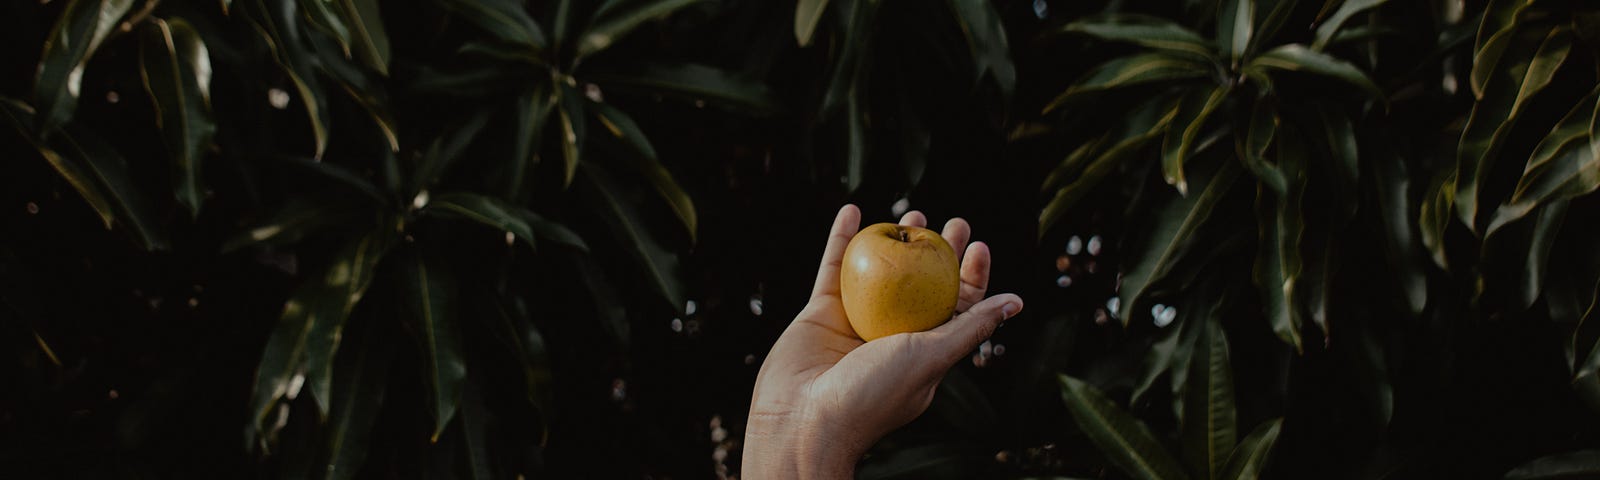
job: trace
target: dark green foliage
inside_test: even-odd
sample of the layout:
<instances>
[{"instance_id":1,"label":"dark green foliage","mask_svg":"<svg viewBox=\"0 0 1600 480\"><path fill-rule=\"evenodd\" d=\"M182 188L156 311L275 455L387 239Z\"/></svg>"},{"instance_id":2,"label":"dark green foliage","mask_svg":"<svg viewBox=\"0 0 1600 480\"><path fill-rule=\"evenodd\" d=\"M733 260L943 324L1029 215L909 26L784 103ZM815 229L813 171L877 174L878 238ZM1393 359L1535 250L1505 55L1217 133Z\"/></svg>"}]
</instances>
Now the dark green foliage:
<instances>
[{"instance_id":1,"label":"dark green foliage","mask_svg":"<svg viewBox=\"0 0 1600 480\"><path fill-rule=\"evenodd\" d=\"M1029 308L944 379L927 414L881 441L857 468L862 478L1564 478L1594 474L1600 406L1599 240L1600 10L1581 1L1214 0L1067 2L852 0L777 2L746 0L58 0L0 5L0 370L0 477L311 478L613 478L737 476L744 410L764 353L805 301L829 213L848 200L863 205L868 222L889 221L897 199L942 220L964 215L996 254L992 290L1023 293Z\"/></svg>"}]
</instances>

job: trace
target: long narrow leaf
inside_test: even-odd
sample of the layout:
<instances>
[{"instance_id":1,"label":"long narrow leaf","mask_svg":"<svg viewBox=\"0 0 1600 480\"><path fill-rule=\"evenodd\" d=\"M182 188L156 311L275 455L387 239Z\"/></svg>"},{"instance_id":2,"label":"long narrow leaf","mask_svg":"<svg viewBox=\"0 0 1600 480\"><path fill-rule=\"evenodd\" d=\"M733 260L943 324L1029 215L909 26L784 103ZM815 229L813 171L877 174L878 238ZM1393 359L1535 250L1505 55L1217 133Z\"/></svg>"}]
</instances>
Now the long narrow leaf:
<instances>
[{"instance_id":1,"label":"long narrow leaf","mask_svg":"<svg viewBox=\"0 0 1600 480\"><path fill-rule=\"evenodd\" d=\"M686 63L674 65L652 65L633 75L608 74L590 76L592 80L604 86L664 94L734 110L760 115L775 113L780 109L779 102L765 83L710 66Z\"/></svg>"},{"instance_id":2,"label":"long narrow leaf","mask_svg":"<svg viewBox=\"0 0 1600 480\"><path fill-rule=\"evenodd\" d=\"M1122 309L1129 313L1120 316L1126 326L1136 315L1143 315L1148 299L1144 296L1149 287L1159 283L1182 259L1192 246L1198 230L1207 223L1217 209L1217 205L1231 189L1240 172L1237 163L1227 161L1204 185L1203 190L1196 196L1178 196L1171 199L1150 222L1151 232L1139 245L1128 252L1128 267L1123 269L1118 293Z\"/></svg>"},{"instance_id":3,"label":"long narrow leaf","mask_svg":"<svg viewBox=\"0 0 1600 480\"><path fill-rule=\"evenodd\" d=\"M1313 50L1323 50L1340 30L1349 17L1366 10L1374 8L1387 2L1389 0L1345 0L1335 12L1320 23L1317 28L1312 46Z\"/></svg>"},{"instance_id":4,"label":"long narrow leaf","mask_svg":"<svg viewBox=\"0 0 1600 480\"><path fill-rule=\"evenodd\" d=\"M633 149L639 156L628 157L634 169L645 177L672 210L686 230L692 243L695 241L698 228L698 221L693 201L658 159L652 144L632 118L625 113L608 105L596 102L588 106L602 125L616 138Z\"/></svg>"},{"instance_id":5,"label":"long narrow leaf","mask_svg":"<svg viewBox=\"0 0 1600 480\"><path fill-rule=\"evenodd\" d=\"M134 0L69 0L61 15L57 20L45 40L34 84L34 104L38 106L38 132L49 132L68 121L74 113L82 88L82 80L87 63L101 44L114 30L134 4Z\"/></svg>"},{"instance_id":6,"label":"long narrow leaf","mask_svg":"<svg viewBox=\"0 0 1600 480\"><path fill-rule=\"evenodd\" d=\"M1201 36L1188 28L1160 17L1132 14L1107 14L1084 18L1065 25L1059 32L1082 34L1108 41L1130 43L1148 48L1185 54L1208 60L1216 58L1213 47Z\"/></svg>"},{"instance_id":7,"label":"long narrow leaf","mask_svg":"<svg viewBox=\"0 0 1600 480\"><path fill-rule=\"evenodd\" d=\"M1227 467L1218 478L1234 480L1254 480L1259 478L1274 447L1280 432L1283 421L1281 417L1259 424L1247 437L1245 437L1230 455Z\"/></svg>"},{"instance_id":8,"label":"long narrow leaf","mask_svg":"<svg viewBox=\"0 0 1600 480\"><path fill-rule=\"evenodd\" d=\"M333 406L328 418L326 480L344 480L355 478L366 461L368 448L379 412L382 408L387 391L388 376L393 355L392 343L379 338L380 329L375 325L367 329L361 343L352 351L347 351L344 357L349 357L349 361L342 361L336 372Z\"/></svg>"},{"instance_id":9,"label":"long narrow leaf","mask_svg":"<svg viewBox=\"0 0 1600 480\"><path fill-rule=\"evenodd\" d=\"M1253 36L1255 8L1256 0L1220 0L1217 15L1216 41L1220 57L1231 65L1236 66L1240 64Z\"/></svg>"},{"instance_id":10,"label":"long narrow leaf","mask_svg":"<svg viewBox=\"0 0 1600 480\"><path fill-rule=\"evenodd\" d=\"M393 244L396 236L392 223L382 222L374 230L353 241L340 250L329 265L297 288L286 303L280 318L269 338L257 369L251 411L253 424L259 429L274 410L277 401L282 398L294 399L303 386L310 386L319 409L325 417L329 412L333 358L338 348L345 320L370 286L377 266Z\"/></svg>"},{"instance_id":11,"label":"long narrow leaf","mask_svg":"<svg viewBox=\"0 0 1600 480\"><path fill-rule=\"evenodd\" d=\"M684 303L684 295L678 272L679 266L679 257L665 248L649 235L643 221L638 215L638 209L624 203L618 187L605 172L591 165L585 165L583 175L586 192L595 202L599 215L643 269L647 279L665 302L676 312Z\"/></svg>"},{"instance_id":12,"label":"long narrow leaf","mask_svg":"<svg viewBox=\"0 0 1600 480\"><path fill-rule=\"evenodd\" d=\"M1156 82L1204 78L1211 74L1212 67L1200 62L1163 52L1150 52L1114 59L1099 66L1055 98L1044 108L1043 113L1049 113L1065 105L1080 96L1120 88Z\"/></svg>"},{"instance_id":13,"label":"long narrow leaf","mask_svg":"<svg viewBox=\"0 0 1600 480\"><path fill-rule=\"evenodd\" d=\"M1179 464L1161 445L1145 424L1141 422L1106 398L1098 389L1080 380L1064 375L1057 375L1061 386L1061 395L1077 425L1115 466L1124 473L1134 478L1158 480L1187 478Z\"/></svg>"},{"instance_id":14,"label":"long narrow leaf","mask_svg":"<svg viewBox=\"0 0 1600 480\"><path fill-rule=\"evenodd\" d=\"M562 138L563 178L563 186L570 186L576 174L586 140L587 117L585 113L585 107L577 90L571 86L564 83L558 86L557 111Z\"/></svg>"},{"instance_id":15,"label":"long narrow leaf","mask_svg":"<svg viewBox=\"0 0 1600 480\"><path fill-rule=\"evenodd\" d=\"M1290 44L1280 46L1263 53L1255 58L1245 67L1246 71L1261 69L1272 69L1303 72L1323 76L1358 87L1374 98L1384 98L1381 89L1359 68L1349 63L1321 52L1316 51L1299 44Z\"/></svg>"},{"instance_id":16,"label":"long narrow leaf","mask_svg":"<svg viewBox=\"0 0 1600 480\"><path fill-rule=\"evenodd\" d=\"M460 404L467 373L457 326L459 322L455 309L457 283L447 268L422 252L414 252L405 264L404 280L408 312L413 323L413 330L422 348L424 359L424 378L427 389L427 402L435 421L430 440L436 442L455 415Z\"/></svg>"},{"instance_id":17,"label":"long narrow leaf","mask_svg":"<svg viewBox=\"0 0 1600 480\"><path fill-rule=\"evenodd\" d=\"M185 21L176 19L169 23L160 19L152 19L144 34L140 49L141 77L157 113L156 120L172 163L175 193L179 203L188 209L191 218L197 217L204 200L201 162L216 130L209 103L209 86L211 82L211 64L208 50L197 32Z\"/></svg>"},{"instance_id":18,"label":"long narrow leaf","mask_svg":"<svg viewBox=\"0 0 1600 480\"><path fill-rule=\"evenodd\" d=\"M338 0L339 15L350 28L350 47L354 55L370 68L382 75L388 75L388 66L391 54L391 50L387 31L382 19L378 0Z\"/></svg>"},{"instance_id":19,"label":"long narrow leaf","mask_svg":"<svg viewBox=\"0 0 1600 480\"><path fill-rule=\"evenodd\" d=\"M804 47L809 45L817 26L828 4L828 0L799 0L796 5L794 31L799 46Z\"/></svg>"},{"instance_id":20,"label":"long narrow leaf","mask_svg":"<svg viewBox=\"0 0 1600 480\"><path fill-rule=\"evenodd\" d=\"M641 4L631 5L627 8L620 8L601 13L593 22L583 36L577 47L576 56L583 57L594 54L610 46L614 41L630 32L646 21L666 16L676 11L701 0L649 0Z\"/></svg>"},{"instance_id":21,"label":"long narrow leaf","mask_svg":"<svg viewBox=\"0 0 1600 480\"><path fill-rule=\"evenodd\" d=\"M535 246L535 238L541 238L574 248L580 251L588 251L587 246L577 234L561 224L548 220L524 208L488 196L464 192L453 192L435 195L420 214L426 216L444 215L464 218L500 230L510 232L531 247Z\"/></svg>"},{"instance_id":22,"label":"long narrow leaf","mask_svg":"<svg viewBox=\"0 0 1600 480\"><path fill-rule=\"evenodd\" d=\"M1162 97L1148 101L1128 115L1121 132L1109 138L1121 138L1113 146L1103 152L1089 151L1079 158L1093 159L1072 182L1059 189L1041 211L1039 218L1039 233L1041 237L1050 231L1058 220L1117 166L1128 158L1133 157L1162 134L1176 116L1178 108L1169 98Z\"/></svg>"},{"instance_id":23,"label":"long narrow leaf","mask_svg":"<svg viewBox=\"0 0 1600 480\"><path fill-rule=\"evenodd\" d=\"M1600 450L1583 450L1546 456L1533 460L1518 467L1505 474L1504 480L1528 480L1551 479L1580 478L1592 478L1600 475Z\"/></svg>"},{"instance_id":24,"label":"long narrow leaf","mask_svg":"<svg viewBox=\"0 0 1600 480\"><path fill-rule=\"evenodd\" d=\"M152 207L144 192L139 190L123 156L88 129L70 125L64 130L58 130L51 140L50 145L53 150L85 167L84 172L88 174L98 186L111 210L115 212L117 221L129 230L140 247L150 251L167 249L168 245L166 234L156 222Z\"/></svg>"},{"instance_id":25,"label":"long narrow leaf","mask_svg":"<svg viewBox=\"0 0 1600 480\"><path fill-rule=\"evenodd\" d=\"M1210 315L1189 318L1203 323L1196 326L1201 334L1189 365L1182 422L1182 434L1185 439L1184 451L1193 479L1218 479L1236 443L1237 431L1233 378L1226 337L1214 308Z\"/></svg>"},{"instance_id":26,"label":"long narrow leaf","mask_svg":"<svg viewBox=\"0 0 1600 480\"><path fill-rule=\"evenodd\" d=\"M34 123L35 110L25 104L8 99L0 100L0 118L5 118L15 131L31 145L60 177L70 185L98 216L106 229L112 229L118 216L108 199L108 195L86 170L72 159L64 156L37 138Z\"/></svg>"},{"instance_id":27,"label":"long narrow leaf","mask_svg":"<svg viewBox=\"0 0 1600 480\"><path fill-rule=\"evenodd\" d=\"M1228 87L1218 86L1205 95L1195 91L1183 104L1173 124L1167 131L1163 143L1162 169L1166 183L1175 187L1181 195L1187 195L1188 184L1184 174L1184 163L1194 148L1194 141L1206 124L1210 116L1223 102L1231 91Z\"/></svg>"},{"instance_id":28,"label":"long narrow leaf","mask_svg":"<svg viewBox=\"0 0 1600 480\"><path fill-rule=\"evenodd\" d=\"M1600 185L1600 158L1595 155L1594 145L1600 144L1590 131L1595 122L1596 107L1600 105L1600 88L1596 88L1576 104L1535 148L1510 199L1498 209L1486 230L1486 236L1491 235L1505 225L1526 215L1537 207L1555 199L1570 199L1593 190Z\"/></svg>"},{"instance_id":29,"label":"long narrow leaf","mask_svg":"<svg viewBox=\"0 0 1600 480\"><path fill-rule=\"evenodd\" d=\"M1488 79L1482 99L1475 104L1464 128L1457 150L1457 180L1454 191L1455 208L1457 215L1469 228L1478 229L1479 206L1487 199L1479 199L1479 188L1488 179L1500 149L1530 99L1552 81L1555 72L1567 57L1572 45L1570 30L1565 27L1556 27L1543 33L1535 31L1525 32L1506 53L1526 68L1505 69ZM1537 49L1528 57L1519 56L1534 44Z\"/></svg>"},{"instance_id":30,"label":"long narrow leaf","mask_svg":"<svg viewBox=\"0 0 1600 480\"><path fill-rule=\"evenodd\" d=\"M527 12L522 1L518 0L441 0L440 5L453 12L502 41L536 50L545 48L546 39L543 31Z\"/></svg>"},{"instance_id":31,"label":"long narrow leaf","mask_svg":"<svg viewBox=\"0 0 1600 480\"><path fill-rule=\"evenodd\" d=\"M974 67L974 81L981 81L987 75L992 75L1003 97L1010 98L1016 83L1016 70L1010 55L1010 50L1006 32L999 13L989 0L946 0L947 4L951 10L959 27L965 38Z\"/></svg>"}]
</instances>

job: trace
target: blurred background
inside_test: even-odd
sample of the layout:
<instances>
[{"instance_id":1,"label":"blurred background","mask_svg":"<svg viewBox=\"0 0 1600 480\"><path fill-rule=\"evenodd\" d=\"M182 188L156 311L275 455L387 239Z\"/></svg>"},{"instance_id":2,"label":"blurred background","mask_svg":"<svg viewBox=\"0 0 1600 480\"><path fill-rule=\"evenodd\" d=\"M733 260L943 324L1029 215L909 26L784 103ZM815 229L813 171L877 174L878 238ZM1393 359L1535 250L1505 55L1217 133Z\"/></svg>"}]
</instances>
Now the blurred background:
<instances>
[{"instance_id":1,"label":"blurred background","mask_svg":"<svg viewBox=\"0 0 1600 480\"><path fill-rule=\"evenodd\" d=\"M749 391L767 351L807 298L827 228L842 203L861 205L868 224L920 209L936 224L964 216L995 254L991 291L1021 293L1029 307L948 374L927 414L881 441L858 466L859 478L1589 478L1600 475L1600 325L1591 322L1600 282L1600 131L1600 5L1572 0L1097 0L1093 1L887 0L12 0L0 6L0 478L738 478Z\"/></svg>"}]
</instances>

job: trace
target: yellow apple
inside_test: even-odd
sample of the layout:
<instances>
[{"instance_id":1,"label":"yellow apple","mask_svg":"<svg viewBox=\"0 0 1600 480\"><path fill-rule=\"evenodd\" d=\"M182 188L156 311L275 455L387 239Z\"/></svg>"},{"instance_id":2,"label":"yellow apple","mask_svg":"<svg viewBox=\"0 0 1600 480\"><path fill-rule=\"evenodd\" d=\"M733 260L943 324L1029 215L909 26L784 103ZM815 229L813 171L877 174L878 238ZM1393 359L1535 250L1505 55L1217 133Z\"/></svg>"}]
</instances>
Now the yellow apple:
<instances>
[{"instance_id":1,"label":"yellow apple","mask_svg":"<svg viewBox=\"0 0 1600 480\"><path fill-rule=\"evenodd\" d=\"M859 337L868 341L897 333L924 331L938 326L951 319L959 294L959 261L951 245L936 232L925 228L880 223L862 229L848 244L841 267L841 297L848 320Z\"/></svg>"}]
</instances>

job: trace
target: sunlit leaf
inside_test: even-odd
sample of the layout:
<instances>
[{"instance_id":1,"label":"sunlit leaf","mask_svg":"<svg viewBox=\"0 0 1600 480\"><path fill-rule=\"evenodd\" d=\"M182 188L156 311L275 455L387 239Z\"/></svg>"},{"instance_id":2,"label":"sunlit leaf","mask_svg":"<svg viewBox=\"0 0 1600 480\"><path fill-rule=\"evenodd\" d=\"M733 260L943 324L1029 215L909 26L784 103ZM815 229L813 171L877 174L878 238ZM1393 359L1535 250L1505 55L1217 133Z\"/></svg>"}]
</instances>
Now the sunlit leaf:
<instances>
[{"instance_id":1,"label":"sunlit leaf","mask_svg":"<svg viewBox=\"0 0 1600 480\"><path fill-rule=\"evenodd\" d=\"M1478 229L1479 206L1489 199L1479 199L1479 188L1488 178L1501 147L1530 99L1552 81L1555 72L1565 60L1572 46L1570 30L1565 27L1557 27L1544 32L1524 31L1508 50L1508 61L1525 62L1526 68L1501 69L1485 83L1483 97L1474 105L1457 148L1457 181L1453 188L1456 214L1469 228ZM1522 57L1533 45L1538 49L1528 57Z\"/></svg>"},{"instance_id":2,"label":"sunlit leaf","mask_svg":"<svg viewBox=\"0 0 1600 480\"><path fill-rule=\"evenodd\" d=\"M1082 34L1109 41L1129 43L1149 48L1190 55L1203 59L1216 59L1216 54L1208 41L1192 30L1163 18L1134 14L1109 14L1088 17L1068 24L1061 28L1060 32Z\"/></svg>"},{"instance_id":3,"label":"sunlit leaf","mask_svg":"<svg viewBox=\"0 0 1600 480\"><path fill-rule=\"evenodd\" d=\"M391 52L388 34L382 19L378 0L338 0L339 15L350 28L350 47L354 56L359 59L370 68L382 75L387 75Z\"/></svg>"},{"instance_id":4,"label":"sunlit leaf","mask_svg":"<svg viewBox=\"0 0 1600 480\"><path fill-rule=\"evenodd\" d=\"M66 6L45 39L34 85L34 103L38 108L38 131L48 136L55 128L65 123L72 117L82 90L82 81L87 63L104 41L114 30L134 4L134 0L68 0Z\"/></svg>"},{"instance_id":5,"label":"sunlit leaf","mask_svg":"<svg viewBox=\"0 0 1600 480\"><path fill-rule=\"evenodd\" d=\"M828 0L799 0L796 5L794 27L794 32L799 45L803 47L808 46L819 22L828 4Z\"/></svg>"},{"instance_id":6,"label":"sunlit leaf","mask_svg":"<svg viewBox=\"0 0 1600 480\"><path fill-rule=\"evenodd\" d=\"M211 62L208 50L193 27L180 18L169 22L153 18L144 29L140 52L142 80L157 113L156 123L163 133L163 141L172 160L174 186L179 203L186 207L191 217L197 217L204 199L201 160L205 155L216 129L210 107Z\"/></svg>"},{"instance_id":7,"label":"sunlit leaf","mask_svg":"<svg viewBox=\"0 0 1600 480\"><path fill-rule=\"evenodd\" d=\"M1087 435L1099 450L1123 473L1138 479L1182 479L1187 478L1179 464L1161 445L1146 425L1109 400L1096 388L1080 380L1064 375L1057 375L1061 386L1061 395L1080 430Z\"/></svg>"},{"instance_id":8,"label":"sunlit leaf","mask_svg":"<svg viewBox=\"0 0 1600 480\"><path fill-rule=\"evenodd\" d=\"M427 389L427 403L431 408L430 414L435 420L431 438L436 443L456 413L460 404L467 373L457 325L459 321L455 308L458 284L448 268L423 252L415 252L405 261L403 279L407 312L413 322L413 331L423 349L424 379Z\"/></svg>"},{"instance_id":9,"label":"sunlit leaf","mask_svg":"<svg viewBox=\"0 0 1600 480\"><path fill-rule=\"evenodd\" d=\"M1227 468L1222 471L1218 478L1238 480L1253 480L1259 478L1271 454L1279 435L1283 421L1281 417L1259 424L1251 433L1242 440L1229 457Z\"/></svg>"},{"instance_id":10,"label":"sunlit leaf","mask_svg":"<svg viewBox=\"0 0 1600 480\"><path fill-rule=\"evenodd\" d=\"M1495 72L1500 70L1500 60L1508 45L1518 33L1518 21L1534 2L1526 0L1490 0L1484 10L1478 26L1472 52L1473 65L1469 78L1469 83L1475 98L1482 99L1488 79Z\"/></svg>"},{"instance_id":11,"label":"sunlit leaf","mask_svg":"<svg viewBox=\"0 0 1600 480\"><path fill-rule=\"evenodd\" d=\"M1377 7L1387 2L1389 0L1344 0L1338 9L1325 19L1321 21L1316 30L1315 37L1311 49L1316 50L1323 50L1341 29L1344 23L1352 16L1363 11Z\"/></svg>"},{"instance_id":12,"label":"sunlit leaf","mask_svg":"<svg viewBox=\"0 0 1600 480\"><path fill-rule=\"evenodd\" d=\"M304 387L309 387L320 412L325 417L330 410L333 359L338 348L346 319L370 286L377 266L397 238L393 223L386 221L341 248L326 267L305 280L291 295L268 341L257 369L251 409L252 423L258 428L263 427L274 410L278 399L294 399Z\"/></svg>"},{"instance_id":13,"label":"sunlit leaf","mask_svg":"<svg viewBox=\"0 0 1600 480\"><path fill-rule=\"evenodd\" d=\"M1205 78L1212 73L1212 67L1204 63L1163 52L1152 52L1127 56L1112 60L1097 67L1046 105L1043 113L1049 113L1068 103L1078 96L1119 88L1156 82Z\"/></svg>"},{"instance_id":14,"label":"sunlit leaf","mask_svg":"<svg viewBox=\"0 0 1600 480\"><path fill-rule=\"evenodd\" d=\"M1421 242L1427 249L1434 264L1442 268L1448 268L1448 260L1446 256L1444 241L1445 234L1452 219L1451 210L1454 200L1456 177L1454 168L1444 172L1432 181L1419 209L1418 220Z\"/></svg>"},{"instance_id":15,"label":"sunlit leaf","mask_svg":"<svg viewBox=\"0 0 1600 480\"><path fill-rule=\"evenodd\" d=\"M591 55L607 48L616 40L632 31L644 22L665 16L702 0L645 0L625 7L602 12L595 18L577 46L576 55L580 57Z\"/></svg>"}]
</instances>

